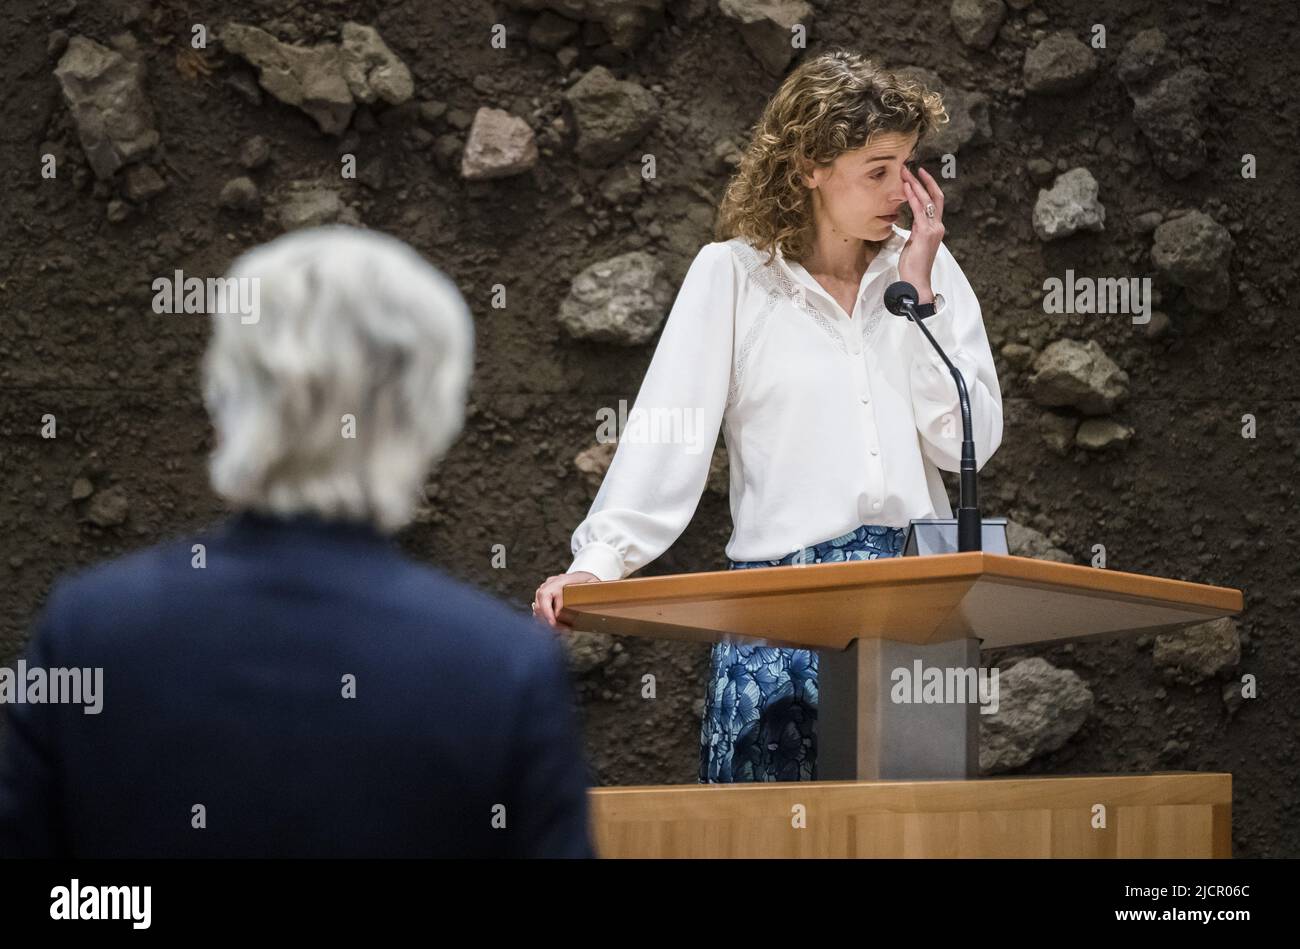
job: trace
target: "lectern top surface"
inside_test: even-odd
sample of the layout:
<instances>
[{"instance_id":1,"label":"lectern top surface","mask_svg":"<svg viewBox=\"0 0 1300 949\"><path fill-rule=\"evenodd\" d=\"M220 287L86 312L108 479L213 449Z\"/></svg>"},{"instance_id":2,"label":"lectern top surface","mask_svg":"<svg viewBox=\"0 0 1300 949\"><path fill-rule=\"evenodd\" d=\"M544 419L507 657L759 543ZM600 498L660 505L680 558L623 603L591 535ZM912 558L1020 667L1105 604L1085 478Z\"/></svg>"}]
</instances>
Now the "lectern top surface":
<instances>
[{"instance_id":1,"label":"lectern top surface","mask_svg":"<svg viewBox=\"0 0 1300 949\"><path fill-rule=\"evenodd\" d=\"M1241 590L1071 564L979 552L683 574L566 586L561 619L576 629L655 638L713 641L730 635L758 639L774 644L812 648L844 648L854 638L884 638L921 644L977 637L985 648L1040 642L1074 640L1170 630L1238 613L1244 607Z\"/></svg>"}]
</instances>

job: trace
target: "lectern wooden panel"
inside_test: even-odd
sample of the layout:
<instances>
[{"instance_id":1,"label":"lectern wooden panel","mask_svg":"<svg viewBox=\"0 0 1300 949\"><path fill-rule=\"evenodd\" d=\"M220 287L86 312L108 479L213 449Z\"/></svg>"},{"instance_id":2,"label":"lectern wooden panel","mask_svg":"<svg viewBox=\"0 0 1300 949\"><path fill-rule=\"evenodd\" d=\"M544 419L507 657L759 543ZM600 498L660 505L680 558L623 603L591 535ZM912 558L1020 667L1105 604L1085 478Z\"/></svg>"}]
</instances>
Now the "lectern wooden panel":
<instances>
[{"instance_id":1,"label":"lectern wooden panel","mask_svg":"<svg viewBox=\"0 0 1300 949\"><path fill-rule=\"evenodd\" d=\"M949 858L1206 858L1231 856L1231 778L1230 774L1175 772L1138 776L1062 776L1042 778L988 778L975 781L822 782L604 788L590 791L594 835L599 856L612 858L795 857L856 858L938 857Z\"/></svg>"}]
</instances>

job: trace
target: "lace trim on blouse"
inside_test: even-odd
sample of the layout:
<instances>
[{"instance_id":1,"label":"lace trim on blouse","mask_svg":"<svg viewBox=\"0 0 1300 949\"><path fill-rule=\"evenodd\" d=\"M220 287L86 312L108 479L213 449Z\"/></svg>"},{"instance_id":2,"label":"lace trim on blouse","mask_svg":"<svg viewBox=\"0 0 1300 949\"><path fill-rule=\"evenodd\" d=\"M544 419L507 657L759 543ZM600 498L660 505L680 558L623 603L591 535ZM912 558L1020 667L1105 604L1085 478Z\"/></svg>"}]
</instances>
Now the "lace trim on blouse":
<instances>
[{"instance_id":1,"label":"lace trim on blouse","mask_svg":"<svg viewBox=\"0 0 1300 949\"><path fill-rule=\"evenodd\" d=\"M813 318L843 353L848 354L847 346L841 333L820 309L807 301L805 288L772 263L764 262L761 254L742 238L734 238L726 242L742 263L748 277L766 291L765 303L745 337L737 353L726 405L733 403L741 387L749 355L778 300L784 297ZM864 348L886 311L882 298L872 310L862 331ZM880 282L882 289L888 282Z\"/></svg>"}]
</instances>

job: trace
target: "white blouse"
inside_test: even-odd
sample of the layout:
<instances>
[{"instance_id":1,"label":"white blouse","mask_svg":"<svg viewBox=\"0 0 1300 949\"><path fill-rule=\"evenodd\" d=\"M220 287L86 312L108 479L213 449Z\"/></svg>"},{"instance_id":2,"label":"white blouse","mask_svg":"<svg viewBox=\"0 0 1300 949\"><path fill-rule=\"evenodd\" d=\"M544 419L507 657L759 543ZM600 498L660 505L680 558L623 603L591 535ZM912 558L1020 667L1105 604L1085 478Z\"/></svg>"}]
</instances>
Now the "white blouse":
<instances>
[{"instance_id":1,"label":"white blouse","mask_svg":"<svg viewBox=\"0 0 1300 949\"><path fill-rule=\"evenodd\" d=\"M720 426L728 452L733 530L724 552L733 561L778 559L866 524L905 527L911 519L953 515L938 469L959 471L962 425L955 381L918 327L884 309L883 290L898 278L897 260L910 232L896 226L863 275L852 318L800 264L778 255L774 261L742 239L709 243L699 251L683 281L602 484L585 519L572 534L573 561L567 572L588 571L602 580L620 580L660 556L685 531L703 492ZM982 468L1001 442L1003 423L1001 392L978 301L951 252L941 243L931 274L937 312L924 323L962 374L970 396L977 466Z\"/></svg>"}]
</instances>

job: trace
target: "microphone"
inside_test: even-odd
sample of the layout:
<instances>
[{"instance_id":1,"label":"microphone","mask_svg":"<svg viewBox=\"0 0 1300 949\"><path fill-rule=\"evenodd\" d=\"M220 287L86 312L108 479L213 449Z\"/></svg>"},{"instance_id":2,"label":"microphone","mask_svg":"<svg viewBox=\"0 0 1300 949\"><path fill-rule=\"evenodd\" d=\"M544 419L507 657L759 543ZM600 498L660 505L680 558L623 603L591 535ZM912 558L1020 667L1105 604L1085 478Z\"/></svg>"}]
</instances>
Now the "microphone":
<instances>
[{"instance_id":1,"label":"microphone","mask_svg":"<svg viewBox=\"0 0 1300 949\"><path fill-rule=\"evenodd\" d=\"M884 295L884 305L890 313L904 317L915 323L948 367L957 387L962 420L963 436L960 465L960 491L957 518L958 552L982 550L982 524L978 503L977 473L970 402L966 385L960 371L949 359L916 312L918 294L914 286L903 280L888 285Z\"/></svg>"}]
</instances>

